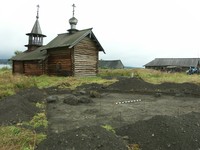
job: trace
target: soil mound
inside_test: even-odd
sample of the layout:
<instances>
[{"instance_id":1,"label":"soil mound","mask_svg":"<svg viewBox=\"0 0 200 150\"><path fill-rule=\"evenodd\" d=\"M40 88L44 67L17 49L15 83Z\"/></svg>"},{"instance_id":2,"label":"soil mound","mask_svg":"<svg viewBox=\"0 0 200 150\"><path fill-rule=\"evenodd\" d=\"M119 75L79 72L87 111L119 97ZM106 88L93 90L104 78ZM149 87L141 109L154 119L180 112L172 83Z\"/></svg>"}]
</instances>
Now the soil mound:
<instances>
[{"instance_id":1,"label":"soil mound","mask_svg":"<svg viewBox=\"0 0 200 150\"><path fill-rule=\"evenodd\" d=\"M63 132L58 134L56 133L49 134L47 139L41 143L37 149L40 150L57 150L55 149L62 150L93 150L97 149L104 150L127 150L127 148L122 139L116 136L114 133L110 132L99 126L93 126L89 127L81 127L81 128Z\"/></svg>"},{"instance_id":2,"label":"soil mound","mask_svg":"<svg viewBox=\"0 0 200 150\"><path fill-rule=\"evenodd\" d=\"M155 89L155 85L148 83L141 79L135 78L120 78L118 82L115 83L108 86L107 89L117 91L141 91L145 92L152 91Z\"/></svg>"},{"instance_id":3,"label":"soil mound","mask_svg":"<svg viewBox=\"0 0 200 150\"><path fill-rule=\"evenodd\" d=\"M10 96L5 98L1 100L0 101L0 124L3 125L8 125L17 123L25 121L29 121L35 114L36 113L39 111L35 104L34 104L30 102L22 96L18 95L13 95L15 96Z\"/></svg>"},{"instance_id":4,"label":"soil mound","mask_svg":"<svg viewBox=\"0 0 200 150\"><path fill-rule=\"evenodd\" d=\"M200 149L200 113L193 113L195 112L188 114L176 117L164 116L156 116L149 120L141 121L139 121L134 124L128 125L115 130L118 135L124 136L128 136L129 138L129 143L132 144L138 144L142 150L176 150L180 149L183 150L195 150Z\"/></svg>"},{"instance_id":5,"label":"soil mound","mask_svg":"<svg viewBox=\"0 0 200 150\"><path fill-rule=\"evenodd\" d=\"M149 83L144 81L144 80L136 78L119 78L119 81L106 87L106 90L121 92L130 92L147 93L152 94L159 93L163 93L165 94L179 96L177 95L184 96L200 96L200 86L190 83L171 83L153 84Z\"/></svg>"},{"instance_id":6,"label":"soil mound","mask_svg":"<svg viewBox=\"0 0 200 150\"><path fill-rule=\"evenodd\" d=\"M63 88L59 88L59 86L52 86L54 87L49 87L44 89L44 90L47 94L48 95L53 95L62 94L71 93L72 91L70 89L66 88L67 89Z\"/></svg>"},{"instance_id":7,"label":"soil mound","mask_svg":"<svg viewBox=\"0 0 200 150\"><path fill-rule=\"evenodd\" d=\"M179 94L189 96L200 96L200 86L196 85L197 84L187 83L173 83L165 82L167 83L163 83L158 85L157 86L156 88L161 90L164 94L165 93L173 95Z\"/></svg>"},{"instance_id":8,"label":"soil mound","mask_svg":"<svg viewBox=\"0 0 200 150\"><path fill-rule=\"evenodd\" d=\"M89 84L82 84L82 85L77 87L76 90L77 91L84 91L88 92L92 90L93 91L101 91L105 89L107 89L107 87L101 84L96 83L93 83Z\"/></svg>"},{"instance_id":9,"label":"soil mound","mask_svg":"<svg viewBox=\"0 0 200 150\"><path fill-rule=\"evenodd\" d=\"M19 92L16 94L15 95L6 97L0 100L0 125L8 125L31 120L32 118L39 110L36 106L35 102L38 102L43 100L45 96L45 93L41 90L37 88L31 88Z\"/></svg>"},{"instance_id":10,"label":"soil mound","mask_svg":"<svg viewBox=\"0 0 200 150\"><path fill-rule=\"evenodd\" d=\"M23 96L22 97L30 102L39 102L43 101L46 96L46 92L43 90L39 89L36 87L31 87L33 88L29 88L18 92L17 95Z\"/></svg>"}]
</instances>

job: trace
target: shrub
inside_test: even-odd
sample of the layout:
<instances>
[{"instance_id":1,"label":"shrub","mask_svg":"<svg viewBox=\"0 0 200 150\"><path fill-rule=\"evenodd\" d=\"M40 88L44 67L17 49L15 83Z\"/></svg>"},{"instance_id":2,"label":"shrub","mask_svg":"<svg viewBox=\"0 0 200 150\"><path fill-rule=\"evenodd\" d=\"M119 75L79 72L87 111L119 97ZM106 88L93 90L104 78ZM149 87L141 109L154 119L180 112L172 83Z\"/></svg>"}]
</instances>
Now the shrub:
<instances>
[{"instance_id":1,"label":"shrub","mask_svg":"<svg viewBox=\"0 0 200 150\"><path fill-rule=\"evenodd\" d=\"M45 113L37 113L30 122L30 125L35 128L42 127L43 127L47 128L48 124L48 123Z\"/></svg>"}]
</instances>

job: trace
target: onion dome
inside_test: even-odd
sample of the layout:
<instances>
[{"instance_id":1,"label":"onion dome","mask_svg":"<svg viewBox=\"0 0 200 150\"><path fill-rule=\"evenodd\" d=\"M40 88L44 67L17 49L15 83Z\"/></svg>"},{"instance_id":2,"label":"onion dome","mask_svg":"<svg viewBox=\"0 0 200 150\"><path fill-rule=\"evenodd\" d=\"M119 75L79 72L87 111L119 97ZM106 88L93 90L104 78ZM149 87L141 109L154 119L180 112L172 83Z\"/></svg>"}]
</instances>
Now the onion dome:
<instances>
[{"instance_id":1,"label":"onion dome","mask_svg":"<svg viewBox=\"0 0 200 150\"><path fill-rule=\"evenodd\" d=\"M78 21L73 15L73 17L69 19L69 24L71 25L71 29L76 29L76 26L78 22Z\"/></svg>"}]
</instances>

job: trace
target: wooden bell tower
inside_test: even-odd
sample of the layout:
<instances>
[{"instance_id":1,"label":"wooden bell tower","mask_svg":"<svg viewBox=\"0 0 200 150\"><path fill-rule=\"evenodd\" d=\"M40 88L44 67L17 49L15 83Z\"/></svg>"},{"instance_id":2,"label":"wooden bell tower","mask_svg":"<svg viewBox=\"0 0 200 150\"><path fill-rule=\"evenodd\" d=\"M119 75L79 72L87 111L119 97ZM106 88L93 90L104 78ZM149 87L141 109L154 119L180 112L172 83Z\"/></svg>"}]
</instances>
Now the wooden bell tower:
<instances>
[{"instance_id":1,"label":"wooden bell tower","mask_svg":"<svg viewBox=\"0 0 200 150\"><path fill-rule=\"evenodd\" d=\"M43 37L46 37L46 35L43 35L40 27L39 20L38 21L39 17L39 5L37 5L37 14L35 23L32 29L31 33L28 33L25 35L29 36L28 44L24 46L28 47L28 50L26 51L32 51L38 48L39 47L43 46Z\"/></svg>"}]
</instances>

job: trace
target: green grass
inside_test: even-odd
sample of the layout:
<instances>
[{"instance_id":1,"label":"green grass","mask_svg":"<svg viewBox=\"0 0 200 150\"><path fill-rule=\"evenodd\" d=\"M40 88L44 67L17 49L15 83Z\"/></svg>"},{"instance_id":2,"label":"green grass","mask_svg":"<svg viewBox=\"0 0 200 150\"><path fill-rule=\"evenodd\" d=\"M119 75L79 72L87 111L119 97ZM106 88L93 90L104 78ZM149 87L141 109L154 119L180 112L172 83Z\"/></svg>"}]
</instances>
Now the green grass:
<instances>
[{"instance_id":1,"label":"green grass","mask_svg":"<svg viewBox=\"0 0 200 150\"><path fill-rule=\"evenodd\" d=\"M45 129L47 129L48 125L48 121L47 120L45 110L44 112L46 105L43 103L36 103L36 107L40 108L41 110L41 112L34 115L34 116L29 122L17 123L17 125L9 126L0 126L0 149L3 150L34 150L37 144L38 144L43 140L47 137L46 136L44 133L37 133L36 134L35 129L42 127ZM26 127L26 128L23 127L27 126Z\"/></svg>"},{"instance_id":2,"label":"green grass","mask_svg":"<svg viewBox=\"0 0 200 150\"><path fill-rule=\"evenodd\" d=\"M29 123L29 125L33 127L34 128L42 127L47 128L48 124L47 117L46 119L46 114L44 113L37 113Z\"/></svg>"},{"instance_id":3,"label":"green grass","mask_svg":"<svg viewBox=\"0 0 200 150\"><path fill-rule=\"evenodd\" d=\"M110 132L114 133L115 135L116 132L112 126L107 124L105 125L100 126Z\"/></svg>"},{"instance_id":4,"label":"green grass","mask_svg":"<svg viewBox=\"0 0 200 150\"><path fill-rule=\"evenodd\" d=\"M100 76L110 76L114 77L118 76L129 77L135 77L140 78L147 82L155 84L158 84L166 82L179 83L183 83L187 82L196 84L200 84L200 75L196 74L192 75L188 75L184 72L176 73L171 73L163 72L155 70L149 69L141 69L142 68L138 69L101 69L100 72Z\"/></svg>"},{"instance_id":5,"label":"green grass","mask_svg":"<svg viewBox=\"0 0 200 150\"><path fill-rule=\"evenodd\" d=\"M17 75L13 76L11 72L11 70L0 70L0 98L7 96L12 95L18 91L24 89L31 87L36 86L36 84L34 78L29 77L20 75Z\"/></svg>"},{"instance_id":6,"label":"green grass","mask_svg":"<svg viewBox=\"0 0 200 150\"><path fill-rule=\"evenodd\" d=\"M99 73L97 77L60 77L43 75L41 76L32 76L16 75L12 75L11 70L7 69L1 69L0 72L0 98L7 96L12 95L18 91L21 90L31 87L35 86L39 88L45 88L53 86L56 86L60 88L66 88L75 89L76 87L86 83L97 83L107 85L111 84L117 81L115 77L135 77L140 78L146 81L147 82L155 84L159 84L165 82L182 83L187 82L196 84L200 84L200 75L194 74L196 75L188 75L185 73L172 73L162 72L154 70L148 69L100 69ZM102 78L102 77L106 77L104 76L109 76L114 78L113 80L107 80Z\"/></svg>"},{"instance_id":7,"label":"green grass","mask_svg":"<svg viewBox=\"0 0 200 150\"><path fill-rule=\"evenodd\" d=\"M74 77L60 77L43 75L41 76L32 76L16 75L12 75L11 70L0 70L0 98L15 94L17 91L32 87L45 88L51 87L53 86L57 86L60 88L66 88L75 89L76 87L85 83L93 83L106 84L110 84L114 82L116 82L116 80L107 80L103 79L100 77L82 77L78 78Z\"/></svg>"},{"instance_id":8,"label":"green grass","mask_svg":"<svg viewBox=\"0 0 200 150\"><path fill-rule=\"evenodd\" d=\"M46 135L42 134L43 133L37 134L33 131L19 127L13 126L3 126L1 127L0 128L0 149L3 150L34 150L35 146L39 143L46 138Z\"/></svg>"}]
</instances>

